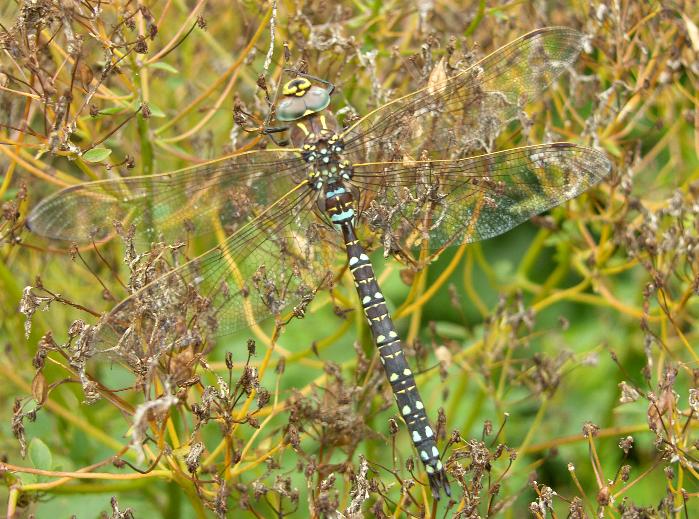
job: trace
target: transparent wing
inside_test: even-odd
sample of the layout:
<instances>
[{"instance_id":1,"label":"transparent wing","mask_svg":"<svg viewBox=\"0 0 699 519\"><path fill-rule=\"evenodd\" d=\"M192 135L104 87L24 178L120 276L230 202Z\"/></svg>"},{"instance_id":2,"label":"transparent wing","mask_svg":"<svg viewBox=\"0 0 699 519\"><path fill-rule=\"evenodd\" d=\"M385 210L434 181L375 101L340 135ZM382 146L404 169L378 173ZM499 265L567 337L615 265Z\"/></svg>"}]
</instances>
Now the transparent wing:
<instances>
[{"instance_id":1,"label":"transparent wing","mask_svg":"<svg viewBox=\"0 0 699 519\"><path fill-rule=\"evenodd\" d=\"M305 164L295 150L258 150L228 157L197 166L158 175L113 179L86 183L64 189L41 201L33 210L27 220L28 227L35 233L54 239L82 242L107 240L114 232L114 221L126 226L135 225L137 244L164 241L170 243L185 237L186 233L197 235L210 232L215 217L229 235L295 185L296 181L304 176Z\"/></svg>"},{"instance_id":2,"label":"transparent wing","mask_svg":"<svg viewBox=\"0 0 699 519\"><path fill-rule=\"evenodd\" d=\"M190 344L206 337L225 335L250 326L274 315L281 315L286 309L309 302L315 292L331 279L331 258L337 257L332 232L317 218L312 206L315 202L314 193L303 183L270 205L256 218L242 227L219 246L177 268L159 276L116 306L101 322L95 333L94 341L98 350L116 352L121 357L135 355L139 358Z\"/></svg>"},{"instance_id":3,"label":"transparent wing","mask_svg":"<svg viewBox=\"0 0 699 519\"><path fill-rule=\"evenodd\" d=\"M502 47L462 72L448 78L444 69L437 68L427 86L415 92L381 106L358 121L343 132L346 152L353 155L353 162L401 161L405 158L423 158L440 159L459 158L478 150L491 151L493 142L505 125L518 117L524 105L539 94L576 60L584 39L582 34L572 29L563 27L552 27L533 31Z\"/></svg>"},{"instance_id":4,"label":"transparent wing","mask_svg":"<svg viewBox=\"0 0 699 519\"><path fill-rule=\"evenodd\" d=\"M432 250L454 244L482 240L501 234L539 213L575 197L605 177L611 171L611 163L604 154L596 150L567 143L555 143L519 148L461 159L427 160L354 164L353 182L362 193L362 218L374 229L382 233L385 247L417 246L426 238Z\"/></svg>"},{"instance_id":5,"label":"transparent wing","mask_svg":"<svg viewBox=\"0 0 699 519\"><path fill-rule=\"evenodd\" d=\"M157 175L91 182L62 190L39 203L29 216L27 224L33 232L52 238L79 242L108 240L114 231L114 222L134 226L141 243L173 242L186 236L198 236L218 229L224 237L217 247L176 268L151 250L146 269L130 283L135 292L104 316L93 332L92 346L98 351L109 350L122 359L139 358L210 337L229 334L308 302L316 290L322 287L337 255L334 233L326 228L315 212L315 193L304 182L306 165L294 149L252 151L177 171Z\"/></svg>"}]
</instances>

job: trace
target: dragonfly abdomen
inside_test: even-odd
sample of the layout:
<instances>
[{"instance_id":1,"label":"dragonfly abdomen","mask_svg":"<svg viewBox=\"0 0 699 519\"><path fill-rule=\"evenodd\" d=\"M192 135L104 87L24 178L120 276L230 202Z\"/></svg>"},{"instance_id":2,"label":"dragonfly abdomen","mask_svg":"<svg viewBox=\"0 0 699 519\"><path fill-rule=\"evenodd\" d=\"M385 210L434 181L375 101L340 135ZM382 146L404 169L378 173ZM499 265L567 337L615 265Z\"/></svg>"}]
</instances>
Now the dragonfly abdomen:
<instances>
[{"instance_id":1,"label":"dragonfly abdomen","mask_svg":"<svg viewBox=\"0 0 699 519\"><path fill-rule=\"evenodd\" d=\"M343 183L335 180L328 184L324 194L325 198L324 203L325 210L334 226L341 226L345 224L354 224L355 213L354 204L354 198L350 190L345 187Z\"/></svg>"},{"instance_id":2,"label":"dragonfly abdomen","mask_svg":"<svg viewBox=\"0 0 699 519\"><path fill-rule=\"evenodd\" d=\"M391 318L383 295L378 284L371 262L363 247L358 242L352 221L343 221L339 226L343 233L348 259L348 264L366 317L375 343L378 347L381 361L387 378L391 386L401 415L407 426L412 441L427 472L433 496L438 499L442 488L450 496L450 490L436 443L435 433L431 427L411 369L406 361L401 342Z\"/></svg>"}]
</instances>

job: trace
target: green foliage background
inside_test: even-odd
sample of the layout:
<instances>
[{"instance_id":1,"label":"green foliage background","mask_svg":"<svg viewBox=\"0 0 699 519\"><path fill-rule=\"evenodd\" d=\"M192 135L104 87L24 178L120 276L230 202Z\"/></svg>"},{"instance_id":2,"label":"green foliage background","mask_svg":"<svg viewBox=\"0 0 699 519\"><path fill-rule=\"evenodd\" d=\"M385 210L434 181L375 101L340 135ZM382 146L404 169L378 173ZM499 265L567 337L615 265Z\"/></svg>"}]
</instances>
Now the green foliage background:
<instances>
[{"instance_id":1,"label":"green foliage background","mask_svg":"<svg viewBox=\"0 0 699 519\"><path fill-rule=\"evenodd\" d=\"M694 2L599 2L352 2L154 1L101 3L40 1L3 3L0 61L0 219L0 343L3 347L0 365L0 452L4 460L2 497L9 517L126 517L128 507L136 517L276 516L279 509L293 517L351 514L352 489L367 484L368 495L357 515L537 516L692 517L697 510L697 333L699 278L699 96L699 10ZM501 146L563 139L601 147L615 164L611 177L587 194L494 240L448 251L419 273L378 252L372 256L404 337L432 420L441 406L447 421L441 427L455 503L433 503L423 485L406 482L426 479L417 463L412 475L405 463L413 454L404 426L390 435L388 419L398 419L347 274L332 293L319 293L304 319L291 321L275 341L272 325L217 342L204 364L177 357L202 382L180 389L180 404L150 418L144 459L129 444L135 408L161 394L170 374L163 365L145 385L134 387L134 374L110 360L90 364L89 375L114 392L89 405L74 369L59 350L37 361L38 342L49 330L58 344L67 342L70 323L110 309L97 278L119 297L126 295L113 274L89 247L80 250L86 264L68 255L65 245L45 242L21 228L22 219L43 196L81 181L171 170L258 144L259 136L244 133L232 118L236 101L261 121L270 109L256 80L262 73L271 89L280 80L284 41L294 66L304 61L310 72L338 85L332 108L353 107L359 114L421 86L450 43L478 58L536 27L570 25L591 36L574 70L527 110L533 124L526 136L516 128L503 134ZM258 390L243 394L229 417L244 423L224 426L215 420L194 433L192 405L220 376L228 380L225 351L233 352L232 386L246 367L255 367L272 401L257 410ZM36 276L54 297L34 315L28 341L19 308L25 286L37 287ZM121 242L104 246L100 254L126 276ZM197 441L206 448L193 474L184 460ZM257 353L246 363L248 337L256 339ZM625 455L619 440L633 436L633 448ZM289 415L301 443L290 440ZM369 473L362 473L360 454L369 461ZM453 430L463 439L448 443ZM497 452L500 442L513 450Z\"/></svg>"}]
</instances>

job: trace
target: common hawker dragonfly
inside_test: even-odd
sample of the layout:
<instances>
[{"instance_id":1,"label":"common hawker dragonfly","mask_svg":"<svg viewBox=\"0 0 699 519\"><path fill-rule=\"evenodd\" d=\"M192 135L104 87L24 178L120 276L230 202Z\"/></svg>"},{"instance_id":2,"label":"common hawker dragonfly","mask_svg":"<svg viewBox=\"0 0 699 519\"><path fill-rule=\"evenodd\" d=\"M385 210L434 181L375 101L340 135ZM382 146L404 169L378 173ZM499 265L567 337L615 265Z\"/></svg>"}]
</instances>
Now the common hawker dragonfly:
<instances>
[{"instance_id":1,"label":"common hawker dragonfly","mask_svg":"<svg viewBox=\"0 0 699 519\"><path fill-rule=\"evenodd\" d=\"M450 489L433 430L362 239L362 229L379 238L387 253L407 257L416 249L439 251L450 245L481 240L499 235L537 214L579 195L609 174L612 165L601 151L564 142L534 145L483 154L501 130L521 117L524 104L537 96L577 59L585 36L567 27L536 29L459 72L437 71L423 88L385 104L343 128L328 109L334 86L301 74L285 83L275 114L291 145L249 151L194 167L163 174L92 182L67 188L40 202L26 222L33 232L50 238L80 242L110 239L115 222L134 229L143 242L172 241L218 230L223 237L213 249L167 272L136 282L131 295L106 314L91 331L90 343L99 351L167 351L201 341L204 336L224 335L304 306L331 277L339 251L343 252L400 413L427 474L434 498Z\"/></svg>"}]
</instances>

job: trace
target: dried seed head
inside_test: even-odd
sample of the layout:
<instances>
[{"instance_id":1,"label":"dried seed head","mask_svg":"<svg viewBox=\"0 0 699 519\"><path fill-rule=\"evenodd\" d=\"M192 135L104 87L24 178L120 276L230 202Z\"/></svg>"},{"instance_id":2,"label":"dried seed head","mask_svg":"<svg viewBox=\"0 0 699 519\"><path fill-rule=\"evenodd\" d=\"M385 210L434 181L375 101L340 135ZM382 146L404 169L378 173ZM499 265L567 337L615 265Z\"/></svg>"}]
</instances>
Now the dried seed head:
<instances>
[{"instance_id":1,"label":"dried seed head","mask_svg":"<svg viewBox=\"0 0 699 519\"><path fill-rule=\"evenodd\" d=\"M617 385L621 390L621 395L619 399L620 403L624 404L634 402L638 400L640 396L639 392L635 388L624 381L623 381Z\"/></svg>"},{"instance_id":2,"label":"dried seed head","mask_svg":"<svg viewBox=\"0 0 699 519\"><path fill-rule=\"evenodd\" d=\"M48 392L48 385L45 378L44 374L39 370L35 375L32 382L32 395L35 401L40 405L44 403L46 399Z\"/></svg>"},{"instance_id":3,"label":"dried seed head","mask_svg":"<svg viewBox=\"0 0 699 519\"><path fill-rule=\"evenodd\" d=\"M289 425L286 435L286 440L294 449L298 451L300 447L300 439L298 431L295 426Z\"/></svg>"},{"instance_id":4,"label":"dried seed head","mask_svg":"<svg viewBox=\"0 0 699 519\"><path fill-rule=\"evenodd\" d=\"M190 473L195 473L198 469L201 456L204 450L204 445L200 442L196 442L191 445L188 453L185 457L185 462Z\"/></svg>"},{"instance_id":5,"label":"dried seed head","mask_svg":"<svg viewBox=\"0 0 699 519\"><path fill-rule=\"evenodd\" d=\"M252 427L256 429L260 429L260 425L259 420L253 416L249 414L246 417L246 419L247 423Z\"/></svg>"},{"instance_id":6,"label":"dried seed head","mask_svg":"<svg viewBox=\"0 0 699 519\"><path fill-rule=\"evenodd\" d=\"M598 426L593 423L588 421L583 426L583 434L585 438L592 438L596 437L600 429Z\"/></svg>"},{"instance_id":7,"label":"dried seed head","mask_svg":"<svg viewBox=\"0 0 699 519\"><path fill-rule=\"evenodd\" d=\"M393 436L394 436L399 432L399 428L397 423L395 419L391 418L389 420L389 433Z\"/></svg>"},{"instance_id":8,"label":"dried seed head","mask_svg":"<svg viewBox=\"0 0 699 519\"><path fill-rule=\"evenodd\" d=\"M502 454L506 448L507 447L503 444L498 444L492 456L493 459L499 459Z\"/></svg>"},{"instance_id":9,"label":"dried seed head","mask_svg":"<svg viewBox=\"0 0 699 519\"><path fill-rule=\"evenodd\" d=\"M621 467L620 475L620 479L626 483L629 479L630 472L631 470L631 466L629 465L625 465Z\"/></svg>"},{"instance_id":10,"label":"dried seed head","mask_svg":"<svg viewBox=\"0 0 699 519\"><path fill-rule=\"evenodd\" d=\"M134 51L138 54L146 54L148 51L148 45L144 37L143 36L139 36L134 47Z\"/></svg>"},{"instance_id":11,"label":"dried seed head","mask_svg":"<svg viewBox=\"0 0 699 519\"><path fill-rule=\"evenodd\" d=\"M308 464L306 466L304 471L304 475L308 478L310 478L316 473L318 469L317 462L315 458L316 457L311 457Z\"/></svg>"},{"instance_id":12,"label":"dried seed head","mask_svg":"<svg viewBox=\"0 0 699 519\"><path fill-rule=\"evenodd\" d=\"M611 493L608 486L604 486L598 493L596 498L597 502L600 506L606 506L610 504Z\"/></svg>"},{"instance_id":13,"label":"dried seed head","mask_svg":"<svg viewBox=\"0 0 699 519\"><path fill-rule=\"evenodd\" d=\"M695 412L699 412L699 390L690 387L689 392L689 405L691 409Z\"/></svg>"},{"instance_id":14,"label":"dried seed head","mask_svg":"<svg viewBox=\"0 0 699 519\"><path fill-rule=\"evenodd\" d=\"M267 405L271 398L269 391L264 388L259 388L258 391L257 396L258 400L257 405L258 409L262 408Z\"/></svg>"},{"instance_id":15,"label":"dried seed head","mask_svg":"<svg viewBox=\"0 0 699 519\"><path fill-rule=\"evenodd\" d=\"M620 440L618 445L623 451L625 455L628 455L634 444L634 440L632 436L628 436Z\"/></svg>"},{"instance_id":16,"label":"dried seed head","mask_svg":"<svg viewBox=\"0 0 699 519\"><path fill-rule=\"evenodd\" d=\"M32 360L32 364L35 369L40 370L44 367L46 357L48 353L46 349L41 346L41 342L39 346L35 355Z\"/></svg>"},{"instance_id":17,"label":"dried seed head","mask_svg":"<svg viewBox=\"0 0 699 519\"><path fill-rule=\"evenodd\" d=\"M411 456L407 458L405 465L408 471L412 473L413 472L415 468L415 464L414 460L412 456Z\"/></svg>"}]
</instances>

